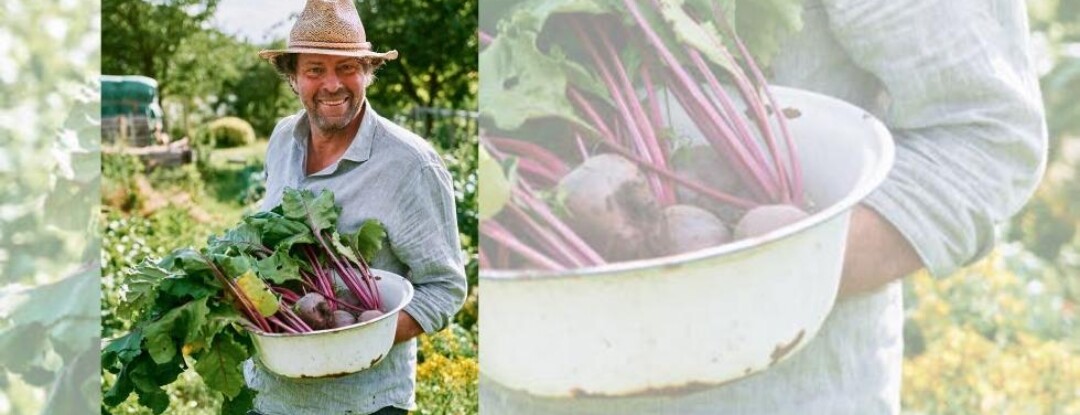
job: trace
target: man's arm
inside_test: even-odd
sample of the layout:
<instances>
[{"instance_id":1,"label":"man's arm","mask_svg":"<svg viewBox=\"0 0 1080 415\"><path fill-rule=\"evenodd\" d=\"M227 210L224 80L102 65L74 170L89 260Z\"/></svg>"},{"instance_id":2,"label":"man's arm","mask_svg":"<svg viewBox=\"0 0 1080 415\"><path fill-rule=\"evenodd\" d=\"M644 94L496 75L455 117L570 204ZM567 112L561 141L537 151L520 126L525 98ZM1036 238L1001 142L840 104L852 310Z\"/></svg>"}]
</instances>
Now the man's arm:
<instances>
[{"instance_id":1,"label":"man's arm","mask_svg":"<svg viewBox=\"0 0 1080 415\"><path fill-rule=\"evenodd\" d=\"M395 205L399 207L395 220L396 226L394 233L389 235L391 248L395 254L409 269L408 278L414 287L414 297L399 315L395 342L403 342L426 332L435 332L446 327L463 304L467 293L467 287L460 247L454 202L452 178L433 153L431 163L411 172L412 176L401 189Z\"/></svg>"},{"instance_id":2,"label":"man's arm","mask_svg":"<svg viewBox=\"0 0 1080 415\"><path fill-rule=\"evenodd\" d=\"M395 335L394 344L404 342L418 336L424 332L422 328L416 320L406 312L402 311L398 315L397 329Z\"/></svg>"},{"instance_id":3,"label":"man's arm","mask_svg":"<svg viewBox=\"0 0 1080 415\"><path fill-rule=\"evenodd\" d=\"M923 263L912 246L897 229L874 210L862 205L857 205L853 212L848 236L842 276L839 291L840 298L871 291L924 267Z\"/></svg>"},{"instance_id":4,"label":"man's arm","mask_svg":"<svg viewBox=\"0 0 1080 415\"><path fill-rule=\"evenodd\" d=\"M1022 1L1001 2L906 0L823 0L834 37L855 63L878 79L888 94L889 106L883 118L896 140L896 161L886 181L862 202L869 209L856 212L841 293L846 295L873 289L924 265L934 276L945 276L988 253L995 245L995 227L1021 208L1035 189L1046 159L1046 133L1036 76L1028 52L1026 21Z\"/></svg>"}]
</instances>

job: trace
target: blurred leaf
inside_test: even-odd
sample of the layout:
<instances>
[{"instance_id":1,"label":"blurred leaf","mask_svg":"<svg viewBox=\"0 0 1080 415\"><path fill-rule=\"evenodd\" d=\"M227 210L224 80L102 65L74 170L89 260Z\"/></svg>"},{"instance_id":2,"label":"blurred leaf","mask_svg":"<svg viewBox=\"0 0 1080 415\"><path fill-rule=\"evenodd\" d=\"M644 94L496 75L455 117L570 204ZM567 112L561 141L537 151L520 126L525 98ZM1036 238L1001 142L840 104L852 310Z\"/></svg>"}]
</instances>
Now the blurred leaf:
<instances>
[{"instance_id":1,"label":"blurred leaf","mask_svg":"<svg viewBox=\"0 0 1080 415\"><path fill-rule=\"evenodd\" d=\"M195 356L196 360L195 369L205 381L209 387L222 392L229 399L236 399L244 387L244 380L241 365L250 355L244 346L235 341L230 335L224 334L214 339L214 347L206 349ZM234 404L241 404L244 402L237 402Z\"/></svg>"},{"instance_id":2,"label":"blurred leaf","mask_svg":"<svg viewBox=\"0 0 1080 415\"><path fill-rule=\"evenodd\" d=\"M301 280L300 273L301 262L295 258L288 254L288 249L277 251L272 255L258 261L256 267L257 267L259 276L275 284L282 284L288 281L297 281Z\"/></svg>"},{"instance_id":3,"label":"blurred leaf","mask_svg":"<svg viewBox=\"0 0 1080 415\"><path fill-rule=\"evenodd\" d=\"M160 365L165 364L177 357L177 343L185 343L194 340L202 333L201 329L206 322L209 311L206 297L197 300L193 300L182 306L169 311L159 318L148 324L143 330L148 351L154 362Z\"/></svg>"},{"instance_id":4,"label":"blurred leaf","mask_svg":"<svg viewBox=\"0 0 1080 415\"><path fill-rule=\"evenodd\" d=\"M284 192L281 207L286 218L302 222L311 228L311 232L334 231L340 208L335 205L333 193L325 189L316 196L311 190L300 190L288 187Z\"/></svg>"},{"instance_id":5,"label":"blurred leaf","mask_svg":"<svg viewBox=\"0 0 1080 415\"><path fill-rule=\"evenodd\" d=\"M369 262L375 257L376 253L382 249L383 245L383 241L386 237L386 232L379 220L369 219L362 223L360 227L352 234L343 235L345 242L355 253Z\"/></svg>"},{"instance_id":6,"label":"blurred leaf","mask_svg":"<svg viewBox=\"0 0 1080 415\"><path fill-rule=\"evenodd\" d=\"M254 399L257 393L253 390L248 388L243 388L236 397L226 400L222 406L221 415L247 415L254 405Z\"/></svg>"},{"instance_id":7,"label":"blurred leaf","mask_svg":"<svg viewBox=\"0 0 1080 415\"><path fill-rule=\"evenodd\" d=\"M117 339L110 342L104 349L101 355L101 363L103 368L110 371L118 363L131 361L137 356L142 353L141 344L143 340L142 330L134 330Z\"/></svg>"}]
</instances>

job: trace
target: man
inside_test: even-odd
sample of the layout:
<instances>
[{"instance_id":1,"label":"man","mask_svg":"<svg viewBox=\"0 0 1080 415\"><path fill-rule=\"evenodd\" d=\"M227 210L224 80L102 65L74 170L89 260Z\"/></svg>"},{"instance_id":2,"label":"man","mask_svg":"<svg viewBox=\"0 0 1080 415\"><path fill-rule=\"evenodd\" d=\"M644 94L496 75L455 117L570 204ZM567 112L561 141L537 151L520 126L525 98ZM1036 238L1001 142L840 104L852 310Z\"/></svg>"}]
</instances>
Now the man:
<instances>
[{"instance_id":1,"label":"man","mask_svg":"<svg viewBox=\"0 0 1080 415\"><path fill-rule=\"evenodd\" d=\"M436 152L423 139L379 116L366 100L365 89L373 82L375 69L398 54L394 51L379 53L372 50L352 0L309 0L291 31L286 50L261 51L259 55L274 64L303 103L304 110L279 122L272 134L266 156L267 188L264 210L280 203L284 187L332 191L342 209L338 228L349 233L367 219L378 219L387 231L386 247L370 260L371 266L406 276L415 286L415 296L398 316L395 344L381 363L359 373L324 379L289 379L270 372L255 362L247 362L244 375L249 386L257 392L255 412L268 415L401 414L415 408L416 335L444 329L465 300L466 282L460 251L451 177Z\"/></svg>"},{"instance_id":2,"label":"man","mask_svg":"<svg viewBox=\"0 0 1080 415\"><path fill-rule=\"evenodd\" d=\"M854 211L838 301L817 336L800 352L771 369L736 382L680 396L560 400L533 398L486 382L481 389L485 406L500 414L779 414L868 415L899 414L904 319L900 278L922 268L941 278L985 255L994 246L994 226L1016 212L1031 195L1044 168L1047 141L1037 77L1030 58L1025 4L1019 0L806 0L803 13L804 29L790 39L774 62L774 82L828 94L860 106L886 122L897 143L896 163L887 180Z\"/></svg>"}]
</instances>

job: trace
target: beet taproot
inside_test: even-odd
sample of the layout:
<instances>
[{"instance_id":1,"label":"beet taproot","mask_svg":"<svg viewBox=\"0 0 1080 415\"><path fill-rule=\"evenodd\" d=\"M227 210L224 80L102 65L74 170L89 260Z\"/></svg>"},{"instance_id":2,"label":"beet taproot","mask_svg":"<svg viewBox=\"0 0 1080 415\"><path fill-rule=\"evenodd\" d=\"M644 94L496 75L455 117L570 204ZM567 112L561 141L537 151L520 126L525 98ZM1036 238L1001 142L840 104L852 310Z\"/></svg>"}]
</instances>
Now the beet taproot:
<instances>
[{"instance_id":1,"label":"beet taproot","mask_svg":"<svg viewBox=\"0 0 1080 415\"><path fill-rule=\"evenodd\" d=\"M328 303L324 296L315 292L311 292L301 297L294 306L294 310L301 319L313 329L317 330L330 328L333 321L332 313Z\"/></svg>"},{"instance_id":2,"label":"beet taproot","mask_svg":"<svg viewBox=\"0 0 1080 415\"><path fill-rule=\"evenodd\" d=\"M731 241L731 233L722 221L707 210L695 206L685 205L671 205L664 210L664 241L668 255L689 252L720 245Z\"/></svg>"},{"instance_id":3,"label":"beet taproot","mask_svg":"<svg viewBox=\"0 0 1080 415\"><path fill-rule=\"evenodd\" d=\"M738 239L762 235L791 224L810 216L805 211L795 206L784 204L776 204L774 205L762 205L748 211L738 223L735 229L735 238Z\"/></svg>"},{"instance_id":4,"label":"beet taproot","mask_svg":"<svg viewBox=\"0 0 1080 415\"><path fill-rule=\"evenodd\" d=\"M356 323L357 321L356 317L352 314L345 310L340 309L332 312L332 328L338 328L348 326Z\"/></svg>"},{"instance_id":5,"label":"beet taproot","mask_svg":"<svg viewBox=\"0 0 1080 415\"><path fill-rule=\"evenodd\" d=\"M379 310L367 310L360 313L356 321L363 322L370 321L383 315L384 313Z\"/></svg>"},{"instance_id":6,"label":"beet taproot","mask_svg":"<svg viewBox=\"0 0 1080 415\"><path fill-rule=\"evenodd\" d=\"M662 212L659 204L651 192L645 176L634 163L620 156L609 154L600 154L588 159L565 176L559 183L559 198L568 215L568 220L586 241L608 260L629 260L648 256L654 251L656 223L661 220Z\"/></svg>"}]
</instances>

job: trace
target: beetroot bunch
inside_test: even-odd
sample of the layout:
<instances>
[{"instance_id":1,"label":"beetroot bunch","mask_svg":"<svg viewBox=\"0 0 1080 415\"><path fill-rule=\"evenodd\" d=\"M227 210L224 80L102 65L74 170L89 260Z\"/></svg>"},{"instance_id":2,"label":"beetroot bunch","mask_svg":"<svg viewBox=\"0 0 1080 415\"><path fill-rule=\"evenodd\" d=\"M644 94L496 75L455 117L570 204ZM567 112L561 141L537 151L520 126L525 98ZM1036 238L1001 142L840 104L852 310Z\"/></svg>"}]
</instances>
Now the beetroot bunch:
<instances>
[{"instance_id":1,"label":"beetroot bunch","mask_svg":"<svg viewBox=\"0 0 1080 415\"><path fill-rule=\"evenodd\" d=\"M489 104L481 137L481 210L492 205L482 223L481 264L487 268L568 269L688 252L763 234L806 217L811 204L806 200L796 146L786 124L800 113L794 108L783 108L772 96L756 58L738 36L731 21L739 6L762 7L745 2L674 0L600 0L539 9L522 8L505 12L494 35L482 33L481 70L502 80L481 87L481 99ZM778 1L770 5L781 18L798 12L797 2ZM689 118L688 123L673 119L671 107L678 104ZM484 192L489 183L504 190Z\"/></svg>"},{"instance_id":2,"label":"beetroot bunch","mask_svg":"<svg viewBox=\"0 0 1080 415\"><path fill-rule=\"evenodd\" d=\"M223 413L246 413L251 407L254 392L244 386L240 364L256 352L246 330L297 335L365 322L388 312L381 301L376 277L366 261L380 251L386 232L376 220L367 221L351 234L341 234L336 229L340 207L335 205L333 193L325 190L317 195L309 191L285 189L282 203L272 210L245 216L237 226L209 239L206 248L182 248L159 260L148 260L128 272L124 281L124 300L118 312L135 325L130 333L109 342L102 352L102 369L117 376L112 388L104 394L104 407L115 407L135 392L140 404L159 414L168 407L169 397L164 388L192 365L208 387L224 396Z\"/></svg>"}]
</instances>

